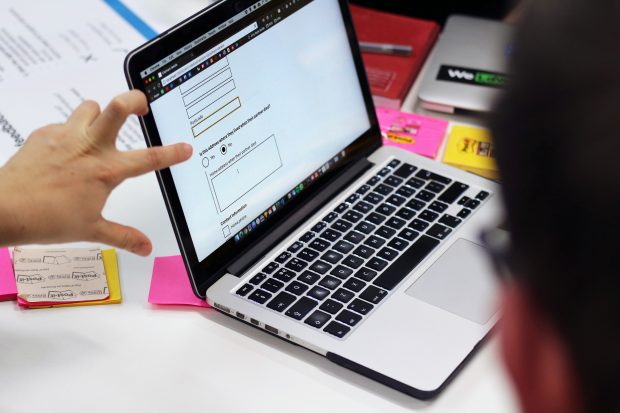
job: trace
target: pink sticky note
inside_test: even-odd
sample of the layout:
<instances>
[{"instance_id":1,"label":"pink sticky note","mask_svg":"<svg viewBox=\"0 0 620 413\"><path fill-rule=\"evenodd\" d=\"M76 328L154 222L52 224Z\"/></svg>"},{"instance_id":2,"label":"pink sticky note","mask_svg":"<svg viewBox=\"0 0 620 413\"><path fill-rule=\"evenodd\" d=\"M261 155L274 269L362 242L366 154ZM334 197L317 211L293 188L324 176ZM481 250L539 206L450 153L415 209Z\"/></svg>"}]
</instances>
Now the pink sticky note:
<instances>
[{"instance_id":1,"label":"pink sticky note","mask_svg":"<svg viewBox=\"0 0 620 413\"><path fill-rule=\"evenodd\" d=\"M382 108L378 108L377 113L381 130L383 137L383 144L386 146L394 146L431 158L435 158L439 148L445 136L448 125L447 121L424 116L387 109Z\"/></svg>"},{"instance_id":2,"label":"pink sticky note","mask_svg":"<svg viewBox=\"0 0 620 413\"><path fill-rule=\"evenodd\" d=\"M17 289L14 274L12 262L8 248L0 248L0 301L16 300L17 295Z\"/></svg>"},{"instance_id":3,"label":"pink sticky note","mask_svg":"<svg viewBox=\"0 0 620 413\"><path fill-rule=\"evenodd\" d=\"M171 256L167 257L155 257L151 282L148 300L149 303L160 305L187 305L203 307L210 307L207 302L196 297L193 291L181 256Z\"/></svg>"}]
</instances>

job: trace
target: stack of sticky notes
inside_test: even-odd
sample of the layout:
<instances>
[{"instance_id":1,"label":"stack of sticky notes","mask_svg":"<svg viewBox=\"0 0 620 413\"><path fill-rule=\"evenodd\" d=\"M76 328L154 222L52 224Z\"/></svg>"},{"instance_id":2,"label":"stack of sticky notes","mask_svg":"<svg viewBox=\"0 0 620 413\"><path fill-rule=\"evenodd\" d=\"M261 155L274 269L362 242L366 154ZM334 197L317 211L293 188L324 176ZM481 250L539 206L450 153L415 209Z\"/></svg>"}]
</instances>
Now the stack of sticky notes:
<instances>
[{"instance_id":1,"label":"stack of sticky notes","mask_svg":"<svg viewBox=\"0 0 620 413\"><path fill-rule=\"evenodd\" d=\"M383 146L394 146L434 159L446 133L448 122L443 120L433 118L384 108L377 108L377 114L383 139Z\"/></svg>"},{"instance_id":2,"label":"stack of sticky notes","mask_svg":"<svg viewBox=\"0 0 620 413\"><path fill-rule=\"evenodd\" d=\"M115 250L87 249L27 249L19 247L14 249L12 266L7 262L8 250L0 250L0 285L11 285L15 294L6 298L16 297L19 305L26 308L58 307L121 303L121 294Z\"/></svg>"},{"instance_id":3,"label":"stack of sticky notes","mask_svg":"<svg viewBox=\"0 0 620 413\"><path fill-rule=\"evenodd\" d=\"M443 162L459 168L482 176L491 179L498 180L498 173L494 155L494 146L489 131L485 129L468 126L454 126L451 131L446 146Z\"/></svg>"}]
</instances>

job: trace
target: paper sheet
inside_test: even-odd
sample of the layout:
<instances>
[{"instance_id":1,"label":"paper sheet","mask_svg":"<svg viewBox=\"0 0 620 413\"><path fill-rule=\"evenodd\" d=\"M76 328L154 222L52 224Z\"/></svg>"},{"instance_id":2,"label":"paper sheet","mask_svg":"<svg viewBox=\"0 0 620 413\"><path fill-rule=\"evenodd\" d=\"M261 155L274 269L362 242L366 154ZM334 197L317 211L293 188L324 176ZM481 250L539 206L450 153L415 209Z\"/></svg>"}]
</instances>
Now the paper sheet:
<instances>
[{"instance_id":1,"label":"paper sheet","mask_svg":"<svg viewBox=\"0 0 620 413\"><path fill-rule=\"evenodd\" d=\"M148 302L152 304L163 305L186 305L202 307L210 307L207 302L196 297L191 287L189 279L181 256L171 256L167 257L156 257L154 263L153 271L149 293Z\"/></svg>"},{"instance_id":2,"label":"paper sheet","mask_svg":"<svg viewBox=\"0 0 620 413\"><path fill-rule=\"evenodd\" d=\"M50 123L64 122L73 109L85 99L93 99L105 106L113 96L127 90L123 69L123 61L128 52L147 40L111 7L102 0L58 0L51 2L42 2L34 0L5 0L0 6L0 84L3 93L0 103L0 165L4 164L23 144L32 131ZM119 149L137 149L145 146L137 119L133 117L119 135Z\"/></svg>"},{"instance_id":3,"label":"paper sheet","mask_svg":"<svg viewBox=\"0 0 620 413\"><path fill-rule=\"evenodd\" d=\"M17 289L13 270L12 261L8 248L0 248L0 301L15 300L17 295Z\"/></svg>"},{"instance_id":4,"label":"paper sheet","mask_svg":"<svg viewBox=\"0 0 620 413\"><path fill-rule=\"evenodd\" d=\"M437 152L444 138L448 125L447 121L424 116L387 109L382 108L378 108L377 113L383 138L383 144L386 146L394 146L428 157L433 159L437 156Z\"/></svg>"},{"instance_id":5,"label":"paper sheet","mask_svg":"<svg viewBox=\"0 0 620 413\"><path fill-rule=\"evenodd\" d=\"M117 304L121 303L122 299L116 252L114 249L109 249L105 250L102 250L102 254L109 291L109 298L104 300L75 303L44 305L32 305L19 298L17 300L19 305L26 308L30 308L34 309L39 308L64 307L83 306L113 304Z\"/></svg>"}]
</instances>

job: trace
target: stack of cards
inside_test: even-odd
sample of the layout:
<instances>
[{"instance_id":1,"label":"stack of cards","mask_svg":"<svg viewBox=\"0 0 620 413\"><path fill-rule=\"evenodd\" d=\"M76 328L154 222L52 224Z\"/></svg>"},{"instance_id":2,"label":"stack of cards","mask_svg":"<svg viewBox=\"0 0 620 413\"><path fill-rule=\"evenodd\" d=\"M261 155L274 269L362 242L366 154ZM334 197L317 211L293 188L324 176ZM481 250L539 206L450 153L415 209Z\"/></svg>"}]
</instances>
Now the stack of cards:
<instances>
[{"instance_id":1,"label":"stack of cards","mask_svg":"<svg viewBox=\"0 0 620 413\"><path fill-rule=\"evenodd\" d=\"M17 287L17 300L21 306L32 308L119 303L121 298L115 250L85 249L26 249L19 247L14 249L13 256L14 275Z\"/></svg>"}]
</instances>

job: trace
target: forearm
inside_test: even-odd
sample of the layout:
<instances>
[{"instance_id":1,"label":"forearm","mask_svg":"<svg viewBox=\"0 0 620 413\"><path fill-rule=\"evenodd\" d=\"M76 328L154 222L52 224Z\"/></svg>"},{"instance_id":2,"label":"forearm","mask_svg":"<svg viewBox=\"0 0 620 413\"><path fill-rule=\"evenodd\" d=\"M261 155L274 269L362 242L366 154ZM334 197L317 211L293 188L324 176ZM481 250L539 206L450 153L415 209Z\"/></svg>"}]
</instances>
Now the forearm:
<instances>
[{"instance_id":1,"label":"forearm","mask_svg":"<svg viewBox=\"0 0 620 413\"><path fill-rule=\"evenodd\" d=\"M9 168L5 167L0 168L0 246L18 245L24 243L27 238L27 229L25 225L25 213L24 204L20 202L20 198L24 198L27 188L16 188L14 178L11 174Z\"/></svg>"}]
</instances>

